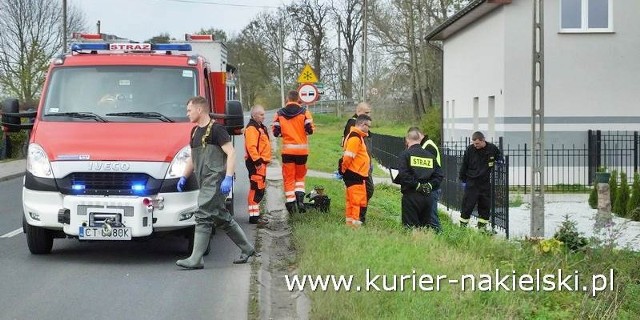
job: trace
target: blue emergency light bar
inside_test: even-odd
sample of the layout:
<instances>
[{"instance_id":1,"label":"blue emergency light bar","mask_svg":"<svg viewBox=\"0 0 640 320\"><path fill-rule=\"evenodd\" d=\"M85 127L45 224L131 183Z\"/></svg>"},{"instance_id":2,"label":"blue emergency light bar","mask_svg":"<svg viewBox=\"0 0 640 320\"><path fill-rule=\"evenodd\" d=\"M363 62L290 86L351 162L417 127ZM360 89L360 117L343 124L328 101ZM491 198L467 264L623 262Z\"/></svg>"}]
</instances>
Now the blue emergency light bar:
<instances>
[{"instance_id":1,"label":"blue emergency light bar","mask_svg":"<svg viewBox=\"0 0 640 320\"><path fill-rule=\"evenodd\" d=\"M71 51L80 51L84 50L91 51L105 50L109 50L109 44L107 43L73 43L71 46Z\"/></svg>"},{"instance_id":2,"label":"blue emergency light bar","mask_svg":"<svg viewBox=\"0 0 640 320\"><path fill-rule=\"evenodd\" d=\"M192 49L191 45L189 44L151 44L152 50L163 51L191 51Z\"/></svg>"},{"instance_id":3,"label":"blue emergency light bar","mask_svg":"<svg viewBox=\"0 0 640 320\"><path fill-rule=\"evenodd\" d=\"M108 51L112 49L122 51L122 48L128 46L132 47L132 49L127 48L123 50L138 51L146 51L144 50L138 49L135 47L141 47L150 46L147 44L136 44L134 43L125 45L123 44L97 43L72 43L71 46L71 51ZM191 51L192 49L191 45L182 43L180 44L165 43L163 44L151 44L150 47L152 51Z\"/></svg>"}]
</instances>

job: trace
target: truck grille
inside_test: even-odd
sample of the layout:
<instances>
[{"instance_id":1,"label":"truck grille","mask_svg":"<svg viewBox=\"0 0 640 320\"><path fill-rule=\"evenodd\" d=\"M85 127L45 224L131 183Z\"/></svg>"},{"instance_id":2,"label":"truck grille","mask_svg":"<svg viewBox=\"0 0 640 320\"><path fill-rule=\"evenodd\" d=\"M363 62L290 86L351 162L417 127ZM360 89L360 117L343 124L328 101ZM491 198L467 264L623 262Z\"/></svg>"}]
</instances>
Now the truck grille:
<instances>
[{"instance_id":1,"label":"truck grille","mask_svg":"<svg viewBox=\"0 0 640 320\"><path fill-rule=\"evenodd\" d=\"M144 184L146 185L149 176L145 174L135 173L73 173L71 176L71 184L84 184L86 189L97 190L111 190L130 189L133 182Z\"/></svg>"},{"instance_id":2,"label":"truck grille","mask_svg":"<svg viewBox=\"0 0 640 320\"><path fill-rule=\"evenodd\" d=\"M125 173L91 172L76 172L57 180L60 191L64 194L106 195L146 195L158 192L162 182L144 173ZM132 187L134 184L140 186L144 186L142 190L133 191ZM73 186L83 186L80 190Z\"/></svg>"}]
</instances>

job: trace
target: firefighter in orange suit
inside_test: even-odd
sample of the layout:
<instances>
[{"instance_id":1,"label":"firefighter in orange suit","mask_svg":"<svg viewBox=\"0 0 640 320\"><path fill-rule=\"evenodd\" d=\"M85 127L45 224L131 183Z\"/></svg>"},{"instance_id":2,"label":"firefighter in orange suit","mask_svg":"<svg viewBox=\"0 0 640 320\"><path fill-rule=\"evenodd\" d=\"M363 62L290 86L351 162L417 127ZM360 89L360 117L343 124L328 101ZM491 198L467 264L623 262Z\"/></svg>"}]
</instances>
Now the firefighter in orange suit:
<instances>
[{"instance_id":1,"label":"firefighter in orange suit","mask_svg":"<svg viewBox=\"0 0 640 320\"><path fill-rule=\"evenodd\" d=\"M249 222L252 224L258 224L263 225L268 222L265 218L261 219L259 204L263 198L265 193L266 171L267 164L271 162L271 149L267 127L263 123L265 116L265 112L264 107L257 105L251 108L251 117L244 131L245 145L245 164L249 174L250 183L250 187L248 195L248 204Z\"/></svg>"},{"instance_id":2,"label":"firefighter in orange suit","mask_svg":"<svg viewBox=\"0 0 640 320\"><path fill-rule=\"evenodd\" d=\"M292 90L288 92L286 105L276 113L272 126L273 133L275 137L282 137L283 141L281 147L282 169L286 202L285 205L290 214L297 211L304 212L305 178L307 172L307 168L306 164L309 152L308 140L307 136L313 134L314 130L313 120L311 114L306 107L301 106L299 102L299 95L297 91Z\"/></svg>"},{"instance_id":3,"label":"firefighter in orange suit","mask_svg":"<svg viewBox=\"0 0 640 320\"><path fill-rule=\"evenodd\" d=\"M344 142L344 152L341 160L340 169L346 188L346 214L346 224L355 227L359 227L362 223L360 217L366 215L367 207L367 202L366 181L368 178L370 166L370 157L368 153L364 138L368 136L369 127L371 126L371 119L367 114L363 114L356 117L355 125L351 129Z\"/></svg>"}]
</instances>

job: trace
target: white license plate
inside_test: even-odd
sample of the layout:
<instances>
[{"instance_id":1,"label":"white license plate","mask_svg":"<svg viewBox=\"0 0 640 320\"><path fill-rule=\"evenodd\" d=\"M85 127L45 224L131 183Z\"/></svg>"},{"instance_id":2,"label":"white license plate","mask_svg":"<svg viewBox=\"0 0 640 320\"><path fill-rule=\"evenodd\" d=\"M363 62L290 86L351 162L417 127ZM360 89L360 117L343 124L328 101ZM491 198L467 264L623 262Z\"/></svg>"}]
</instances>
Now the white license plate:
<instances>
[{"instance_id":1,"label":"white license plate","mask_svg":"<svg viewBox=\"0 0 640 320\"><path fill-rule=\"evenodd\" d=\"M114 227L110 230L106 230L101 227L85 227L81 226L79 229L79 239L84 240L131 240L131 234L132 232L130 227Z\"/></svg>"}]
</instances>

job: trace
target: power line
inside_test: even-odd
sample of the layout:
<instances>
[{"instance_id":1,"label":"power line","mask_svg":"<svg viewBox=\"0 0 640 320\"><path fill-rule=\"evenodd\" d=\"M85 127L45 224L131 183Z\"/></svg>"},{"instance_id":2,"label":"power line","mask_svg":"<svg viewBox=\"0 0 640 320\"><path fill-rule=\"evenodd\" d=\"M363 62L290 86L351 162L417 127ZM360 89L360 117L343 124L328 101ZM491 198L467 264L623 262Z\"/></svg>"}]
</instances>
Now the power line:
<instances>
[{"instance_id":1,"label":"power line","mask_svg":"<svg viewBox=\"0 0 640 320\"><path fill-rule=\"evenodd\" d=\"M262 8L278 8L278 7L262 5L252 5L238 4L224 3L207 1L189 0L164 0L167 1L186 3L194 3L198 4L215 5L226 6L241 7Z\"/></svg>"}]
</instances>

